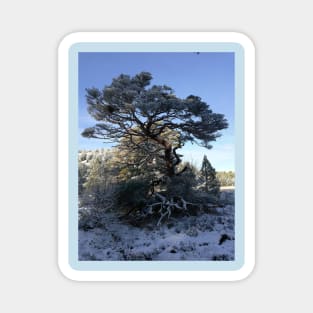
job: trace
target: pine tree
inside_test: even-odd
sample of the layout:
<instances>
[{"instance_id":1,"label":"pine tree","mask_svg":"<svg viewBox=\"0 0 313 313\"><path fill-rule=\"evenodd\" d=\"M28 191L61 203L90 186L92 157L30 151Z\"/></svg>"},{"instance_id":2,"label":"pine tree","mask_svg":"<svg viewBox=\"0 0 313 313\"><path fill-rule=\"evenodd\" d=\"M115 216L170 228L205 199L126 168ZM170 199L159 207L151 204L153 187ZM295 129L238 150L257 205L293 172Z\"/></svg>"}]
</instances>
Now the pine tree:
<instances>
[{"instance_id":1,"label":"pine tree","mask_svg":"<svg viewBox=\"0 0 313 313\"><path fill-rule=\"evenodd\" d=\"M208 193L213 196L218 196L219 192L220 184L216 176L216 172L214 168L213 168L206 155L204 155L200 172L202 177L205 181L205 185L204 190Z\"/></svg>"},{"instance_id":2,"label":"pine tree","mask_svg":"<svg viewBox=\"0 0 313 313\"><path fill-rule=\"evenodd\" d=\"M97 208L100 208L104 206L106 201L107 195L107 191L110 187L114 179L114 174L109 166L107 159L110 157L108 153L100 154L99 151L94 151L94 156L91 161L89 167L88 175L83 185L87 199L83 199L88 204Z\"/></svg>"},{"instance_id":3,"label":"pine tree","mask_svg":"<svg viewBox=\"0 0 313 313\"><path fill-rule=\"evenodd\" d=\"M176 96L173 89L165 85L154 85L149 88L153 76L147 72L143 72L132 77L122 74L113 80L110 86L106 86L101 90L94 88L86 89L87 95L88 112L98 123L93 127L85 129L82 134L84 137L101 139L110 142L118 142L120 138L126 139L129 145L141 151L147 144L154 145L164 161L164 171L166 176L171 177L177 175L177 167L181 162L181 156L175 150L181 149L186 142L194 142L208 149L212 147L210 143L221 136L220 131L228 127L228 123L223 114L214 113L207 103L197 96L191 95L183 99ZM169 130L176 132L179 136L171 140L168 136ZM149 157L146 162L150 162Z\"/></svg>"},{"instance_id":4,"label":"pine tree","mask_svg":"<svg viewBox=\"0 0 313 313\"><path fill-rule=\"evenodd\" d=\"M106 186L108 182L117 185L117 191L122 197L139 199L140 203L133 201L121 201L120 207L129 206L130 212L141 208L141 202L160 213L161 217L158 223L166 216L170 216L172 211L196 207L203 208L203 200L199 199L195 188L193 182L197 182L194 174L188 166L181 167L182 156L178 151L188 142L195 143L208 149L212 148L211 143L221 136L220 131L228 127L228 122L223 114L213 112L209 105L198 96L192 95L182 98L176 96L172 88L165 85L151 85L152 75L145 71L132 77L123 74L113 79L111 84L102 89L94 88L86 88L87 112L98 122L92 127L86 128L82 133L82 137L100 139L105 142L115 143L114 154L114 159L107 163L105 169L98 161L94 161L91 166L88 179L84 185L94 199L94 205L105 207L106 193ZM215 176L215 169L207 167L206 173L207 191L214 195L219 193L219 186ZM117 175L112 175L111 170L117 171ZM131 191L137 189L139 194Z\"/></svg>"}]
</instances>

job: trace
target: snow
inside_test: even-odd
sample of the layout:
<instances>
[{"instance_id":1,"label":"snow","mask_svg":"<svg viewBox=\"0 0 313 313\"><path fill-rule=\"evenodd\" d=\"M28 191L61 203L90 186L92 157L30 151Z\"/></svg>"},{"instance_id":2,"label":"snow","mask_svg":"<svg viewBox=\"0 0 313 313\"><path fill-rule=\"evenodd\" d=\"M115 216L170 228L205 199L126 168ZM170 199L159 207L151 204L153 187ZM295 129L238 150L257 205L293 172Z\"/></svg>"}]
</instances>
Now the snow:
<instances>
[{"instance_id":1,"label":"snow","mask_svg":"<svg viewBox=\"0 0 313 313\"><path fill-rule=\"evenodd\" d=\"M101 227L90 229L86 231L79 229L79 260L188 260L234 260L234 205L227 205L223 208L218 208L216 214L204 214L197 216L188 216L177 218L171 218L165 221L161 226L151 223L141 227L136 227L120 220L114 213L105 213L105 217Z\"/></svg>"}]
</instances>

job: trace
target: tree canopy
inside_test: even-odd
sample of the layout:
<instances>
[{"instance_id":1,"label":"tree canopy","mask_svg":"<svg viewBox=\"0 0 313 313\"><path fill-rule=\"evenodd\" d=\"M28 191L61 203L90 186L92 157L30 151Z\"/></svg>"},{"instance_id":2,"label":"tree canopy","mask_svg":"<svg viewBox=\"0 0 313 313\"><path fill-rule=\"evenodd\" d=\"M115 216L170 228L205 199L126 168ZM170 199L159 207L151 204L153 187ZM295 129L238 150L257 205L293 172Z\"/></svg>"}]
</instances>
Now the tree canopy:
<instances>
[{"instance_id":1,"label":"tree canopy","mask_svg":"<svg viewBox=\"0 0 313 313\"><path fill-rule=\"evenodd\" d=\"M163 160L164 166L164 174L171 177L177 174L176 167L181 161L181 155L177 154L176 150L182 147L187 142L193 142L208 149L212 147L210 143L220 136L220 131L228 127L228 123L223 114L215 113L211 110L210 106L195 95L190 95L184 99L177 97L171 87L164 85L153 85L149 87L153 76L147 72L142 72L132 77L123 74L113 79L112 83L101 90L97 88L86 88L86 95L89 113L95 120L100 121L95 126L85 129L82 134L84 137L101 139L107 142L113 142L125 144L130 148L141 153L145 150L151 162L151 155Z\"/></svg>"}]
</instances>

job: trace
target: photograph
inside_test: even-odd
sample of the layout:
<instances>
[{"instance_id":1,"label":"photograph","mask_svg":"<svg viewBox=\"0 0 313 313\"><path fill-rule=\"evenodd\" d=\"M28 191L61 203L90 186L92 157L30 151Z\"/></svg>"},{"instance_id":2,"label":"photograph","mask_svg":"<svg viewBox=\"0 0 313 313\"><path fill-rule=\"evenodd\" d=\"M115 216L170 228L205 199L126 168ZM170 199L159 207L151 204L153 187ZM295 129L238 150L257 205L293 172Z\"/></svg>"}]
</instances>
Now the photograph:
<instances>
[{"instance_id":1,"label":"photograph","mask_svg":"<svg viewBox=\"0 0 313 313\"><path fill-rule=\"evenodd\" d=\"M236 160L235 119L235 53L231 51L208 52L204 51L169 52L87 52L78 52L77 66L78 104L77 149L72 152L77 161L77 203L78 261L213 261L217 263L223 261L235 261L236 250L235 214L236 210L235 195Z\"/></svg>"}]
</instances>

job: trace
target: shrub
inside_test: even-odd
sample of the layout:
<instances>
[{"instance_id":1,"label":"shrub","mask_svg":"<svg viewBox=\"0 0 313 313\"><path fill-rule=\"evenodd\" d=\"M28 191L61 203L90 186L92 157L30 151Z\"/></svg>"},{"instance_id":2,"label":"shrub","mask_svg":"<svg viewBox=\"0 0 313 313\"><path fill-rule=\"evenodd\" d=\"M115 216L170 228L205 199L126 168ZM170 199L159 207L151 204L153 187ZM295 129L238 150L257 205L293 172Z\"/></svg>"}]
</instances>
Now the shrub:
<instances>
[{"instance_id":1,"label":"shrub","mask_svg":"<svg viewBox=\"0 0 313 313\"><path fill-rule=\"evenodd\" d=\"M102 222L102 212L100 212L96 209L80 209L79 212L79 221L78 225L79 229L87 231L90 229L92 229L98 227L102 227L104 226Z\"/></svg>"},{"instance_id":2,"label":"shrub","mask_svg":"<svg viewBox=\"0 0 313 313\"><path fill-rule=\"evenodd\" d=\"M146 179L140 178L134 178L127 181L120 183L117 188L115 195L115 203L117 208L123 211L131 212L138 209L139 210L143 208L146 204L148 195L150 188L150 183Z\"/></svg>"},{"instance_id":3,"label":"shrub","mask_svg":"<svg viewBox=\"0 0 313 313\"><path fill-rule=\"evenodd\" d=\"M188 201L193 199L195 191L194 191L193 187L195 187L196 183L196 177L194 173L189 169L187 169L187 170L179 175L172 177L167 179L164 193L168 198L173 197L181 197Z\"/></svg>"}]
</instances>

